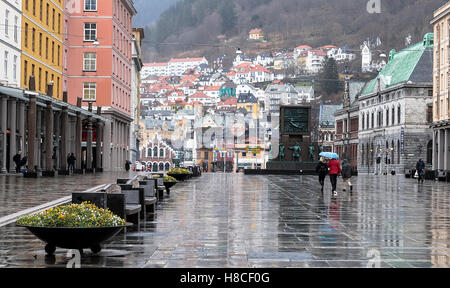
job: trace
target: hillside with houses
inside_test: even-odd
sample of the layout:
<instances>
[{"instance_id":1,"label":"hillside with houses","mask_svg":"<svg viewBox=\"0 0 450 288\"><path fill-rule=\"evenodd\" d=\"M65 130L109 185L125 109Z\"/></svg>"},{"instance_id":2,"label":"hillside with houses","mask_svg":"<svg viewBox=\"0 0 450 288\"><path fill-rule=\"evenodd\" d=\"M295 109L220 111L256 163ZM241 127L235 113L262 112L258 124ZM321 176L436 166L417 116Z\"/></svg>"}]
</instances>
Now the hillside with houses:
<instances>
[{"instance_id":1,"label":"hillside with houses","mask_svg":"<svg viewBox=\"0 0 450 288\"><path fill-rule=\"evenodd\" d=\"M438 7L443 0L430 0L426 1L412 0L382 1L382 14L376 15L367 13L366 8L367 1L349 0L334 1L320 0L236 0L229 1L210 0L181 0L164 12L156 23L146 28L146 34L150 39L145 48L144 57L146 61L154 61L159 58L198 56L204 56L209 59L224 55L231 55L238 47L255 56L265 50L291 48L301 42L317 47L332 43L338 46L347 46L351 49L360 49L360 45L363 40L375 41L382 38L382 47L388 49L394 48L399 49L404 48L405 38L411 36L412 43L417 42L431 27L429 23L433 7Z\"/></svg>"}]
</instances>

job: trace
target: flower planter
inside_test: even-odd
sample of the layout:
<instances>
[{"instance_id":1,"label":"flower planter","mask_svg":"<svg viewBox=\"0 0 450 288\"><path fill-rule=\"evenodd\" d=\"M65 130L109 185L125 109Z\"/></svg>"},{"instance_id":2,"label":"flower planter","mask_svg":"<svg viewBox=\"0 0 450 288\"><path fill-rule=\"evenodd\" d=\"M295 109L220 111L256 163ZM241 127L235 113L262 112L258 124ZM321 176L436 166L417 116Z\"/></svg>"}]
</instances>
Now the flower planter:
<instances>
[{"instance_id":1,"label":"flower planter","mask_svg":"<svg viewBox=\"0 0 450 288\"><path fill-rule=\"evenodd\" d=\"M120 232L125 226L107 227L76 228L62 227L42 227L18 225L17 226L26 228L38 238L47 243L44 250L50 255L54 254L56 247L81 250L89 247L94 254L101 252L101 244L110 239Z\"/></svg>"}]
</instances>

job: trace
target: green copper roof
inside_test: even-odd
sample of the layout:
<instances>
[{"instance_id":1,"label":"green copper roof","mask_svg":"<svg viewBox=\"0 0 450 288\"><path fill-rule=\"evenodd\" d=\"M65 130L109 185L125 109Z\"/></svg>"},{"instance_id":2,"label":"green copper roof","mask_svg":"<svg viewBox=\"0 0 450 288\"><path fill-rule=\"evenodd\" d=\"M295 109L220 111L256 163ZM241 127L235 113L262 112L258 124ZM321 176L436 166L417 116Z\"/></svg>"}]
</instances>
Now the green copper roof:
<instances>
[{"instance_id":1,"label":"green copper roof","mask_svg":"<svg viewBox=\"0 0 450 288\"><path fill-rule=\"evenodd\" d=\"M382 78L383 85L382 89L391 87L401 83L416 80L412 82L417 82L417 75L411 79L411 78L417 67L422 66L429 62L430 55L432 58L432 53L426 57L421 61L426 51L432 50L433 44L433 33L429 33L424 36L424 41L397 52L393 49L390 54L390 60L382 71L380 71L377 77L370 82L362 94L364 96L375 92L375 90L377 83L377 79ZM432 73L427 77L423 77L424 80L432 77ZM432 63L428 64L432 67ZM419 62L424 62L419 65ZM423 74L423 69L420 69Z\"/></svg>"}]
</instances>

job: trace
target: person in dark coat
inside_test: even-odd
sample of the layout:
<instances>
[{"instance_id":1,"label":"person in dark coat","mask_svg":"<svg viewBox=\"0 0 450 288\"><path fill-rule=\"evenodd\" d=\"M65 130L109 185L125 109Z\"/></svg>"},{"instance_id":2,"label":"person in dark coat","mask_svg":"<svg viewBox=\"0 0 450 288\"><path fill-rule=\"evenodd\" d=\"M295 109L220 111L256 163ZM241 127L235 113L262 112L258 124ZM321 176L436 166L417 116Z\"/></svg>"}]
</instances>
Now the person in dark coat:
<instances>
[{"instance_id":1,"label":"person in dark coat","mask_svg":"<svg viewBox=\"0 0 450 288\"><path fill-rule=\"evenodd\" d=\"M416 170L418 174L418 182L420 183L424 183L425 169L425 164L423 160L424 159L419 159L419 160L416 165Z\"/></svg>"},{"instance_id":2,"label":"person in dark coat","mask_svg":"<svg viewBox=\"0 0 450 288\"><path fill-rule=\"evenodd\" d=\"M73 153L69 153L67 160L68 166L69 171L74 171L75 163L76 159Z\"/></svg>"},{"instance_id":3,"label":"person in dark coat","mask_svg":"<svg viewBox=\"0 0 450 288\"><path fill-rule=\"evenodd\" d=\"M328 173L328 167L324 160L323 156L322 158L320 158L319 162L316 167L316 172L319 173L319 182L321 186L321 191L323 192L325 180L325 178Z\"/></svg>"},{"instance_id":4,"label":"person in dark coat","mask_svg":"<svg viewBox=\"0 0 450 288\"><path fill-rule=\"evenodd\" d=\"M131 166L130 167L131 163L128 159L127 161L126 159L125 168L127 172L129 171Z\"/></svg>"},{"instance_id":5,"label":"person in dark coat","mask_svg":"<svg viewBox=\"0 0 450 288\"><path fill-rule=\"evenodd\" d=\"M346 183L349 187L351 192L353 189L353 187L351 181L352 174L353 170L351 165L349 164L348 160L344 159L342 163L342 176L344 184L344 188L343 191L346 191L345 187Z\"/></svg>"},{"instance_id":6,"label":"person in dark coat","mask_svg":"<svg viewBox=\"0 0 450 288\"><path fill-rule=\"evenodd\" d=\"M337 195L336 186L337 188L337 178L341 173L341 168L340 161L337 159L331 159L328 163L327 165L329 169L330 180L331 182L332 187L332 191L334 195Z\"/></svg>"},{"instance_id":7,"label":"person in dark coat","mask_svg":"<svg viewBox=\"0 0 450 288\"><path fill-rule=\"evenodd\" d=\"M21 164L21 159L22 161L21 156L22 152L21 151L17 151L19 152L13 157L13 160L16 165L16 173L20 173L22 171L20 170L22 165Z\"/></svg>"}]
</instances>

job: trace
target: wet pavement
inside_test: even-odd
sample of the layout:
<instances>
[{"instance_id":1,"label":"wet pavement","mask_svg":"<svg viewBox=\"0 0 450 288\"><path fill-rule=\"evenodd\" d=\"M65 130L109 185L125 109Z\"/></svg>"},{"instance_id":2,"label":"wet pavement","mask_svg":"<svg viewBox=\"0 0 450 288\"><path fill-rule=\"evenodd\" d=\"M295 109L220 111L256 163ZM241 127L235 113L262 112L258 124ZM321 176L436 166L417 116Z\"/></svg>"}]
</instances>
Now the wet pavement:
<instances>
[{"instance_id":1,"label":"wet pavement","mask_svg":"<svg viewBox=\"0 0 450 288\"><path fill-rule=\"evenodd\" d=\"M130 231L126 234L120 234L107 244L99 256L93 256L86 250L81 260L81 267L253 267L261 268L276 267L366 267L375 263L378 254L381 267L450 267L450 184L429 181L419 186L416 181L399 176L363 176L353 179L356 185L352 194L340 190L337 197L332 197L328 180L323 195L318 187L316 177L306 176L246 176L242 174L205 174L199 178L177 184L172 190L170 196L157 206L155 219L141 223L140 231ZM0 228L0 267L64 267L68 261L66 249L57 249L56 257L45 257L44 244L24 229L10 225Z\"/></svg>"},{"instance_id":2,"label":"wet pavement","mask_svg":"<svg viewBox=\"0 0 450 288\"><path fill-rule=\"evenodd\" d=\"M87 174L84 175L76 174L69 176L61 176L45 178L31 179L20 176L8 176L0 174L0 217L6 216L32 207L38 206L44 203L53 201L66 196L70 196L72 192L80 192L102 184L115 183L117 178L128 177L132 173L122 172L107 172L109 173Z\"/></svg>"}]
</instances>

